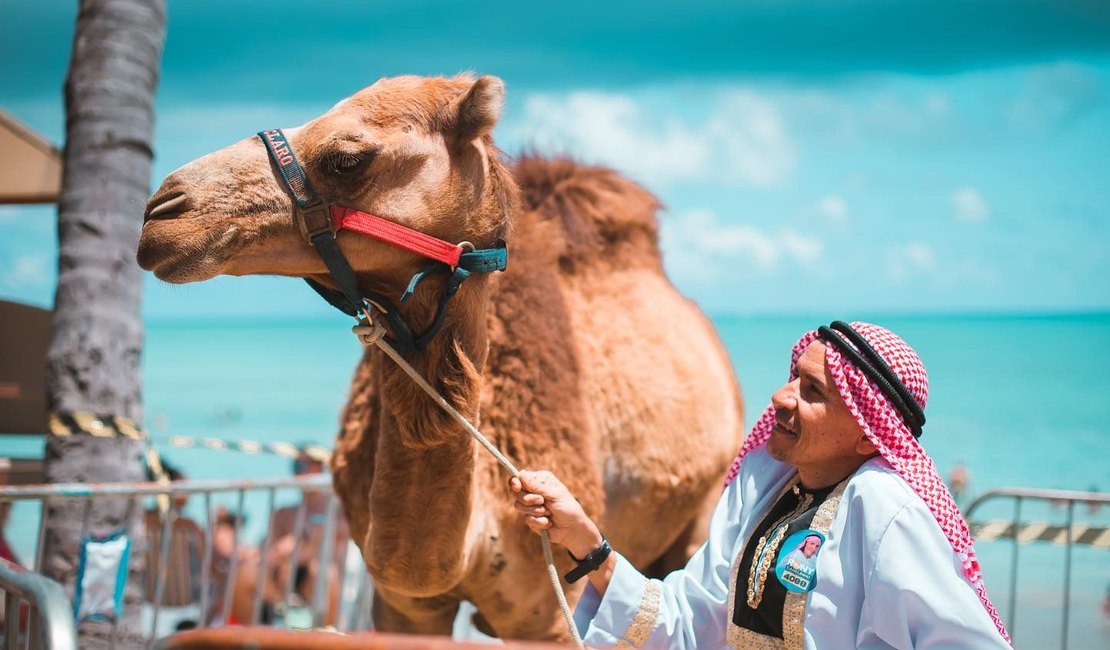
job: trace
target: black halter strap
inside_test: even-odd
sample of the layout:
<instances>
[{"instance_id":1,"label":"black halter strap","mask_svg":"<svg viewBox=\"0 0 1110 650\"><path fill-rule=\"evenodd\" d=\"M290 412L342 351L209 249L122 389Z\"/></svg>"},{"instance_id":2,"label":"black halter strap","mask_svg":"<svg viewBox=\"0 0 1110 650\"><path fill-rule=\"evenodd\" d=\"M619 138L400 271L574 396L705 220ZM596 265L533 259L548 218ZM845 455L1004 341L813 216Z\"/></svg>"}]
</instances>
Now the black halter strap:
<instances>
[{"instance_id":1,"label":"black halter strap","mask_svg":"<svg viewBox=\"0 0 1110 650\"><path fill-rule=\"evenodd\" d=\"M380 293L360 290L355 272L339 247L336 238L331 206L316 194L282 130L272 129L258 133L294 201L294 220L303 239L314 247L327 267L338 289L332 289L307 278L306 283L330 304L346 314L359 318L369 305L377 309L385 320L391 334L386 340L396 349L405 353L414 353L422 349L439 331L443 325L448 305L464 281L472 274L506 270L507 257L504 241L492 248L479 250L467 244L451 245L409 229L405 239L411 241L413 236L448 246L452 251L463 249L456 262L451 258L452 265L437 261L413 275L399 302L406 302L421 281L430 274L444 272L451 274L440 298L432 322L424 332L415 333L402 316L394 303Z\"/></svg>"},{"instance_id":2,"label":"black halter strap","mask_svg":"<svg viewBox=\"0 0 1110 650\"><path fill-rule=\"evenodd\" d=\"M924 410L900 379L876 350L855 330L848 324L842 321L834 321L828 326L818 327L818 335L824 341L833 345L874 382L899 412L914 437L920 438L925 420Z\"/></svg>"},{"instance_id":3,"label":"black halter strap","mask_svg":"<svg viewBox=\"0 0 1110 650\"><path fill-rule=\"evenodd\" d=\"M463 282L471 274L468 270L460 266L453 271L440 298L431 324L423 332L415 333L401 315L396 305L387 297L381 293L364 290L360 292L364 300L374 307L385 320L391 334L387 339L394 348L403 353L411 354L421 350L436 336L444 323L447 307ZM359 310L355 303L351 303L344 293L327 287L313 280L305 279L310 287L336 309L355 318L359 318ZM407 290L401 300L402 304L412 292ZM414 282L409 284L411 288L418 280L414 275ZM419 273L428 273L427 269Z\"/></svg>"},{"instance_id":4,"label":"black halter strap","mask_svg":"<svg viewBox=\"0 0 1110 650\"><path fill-rule=\"evenodd\" d=\"M303 238L314 247L324 262L343 297L358 311L365 305L358 289L356 274L338 246L331 220L329 206L314 191L282 130L272 129L258 133L294 200L294 219Z\"/></svg>"}]
</instances>

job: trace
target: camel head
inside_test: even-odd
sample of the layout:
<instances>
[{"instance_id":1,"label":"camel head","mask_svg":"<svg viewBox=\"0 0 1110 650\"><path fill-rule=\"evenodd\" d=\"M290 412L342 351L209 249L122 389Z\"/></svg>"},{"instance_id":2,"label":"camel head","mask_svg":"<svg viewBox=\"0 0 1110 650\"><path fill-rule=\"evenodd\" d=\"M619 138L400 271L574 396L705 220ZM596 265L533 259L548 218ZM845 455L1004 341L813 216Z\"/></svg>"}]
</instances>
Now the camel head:
<instances>
[{"instance_id":1,"label":"camel head","mask_svg":"<svg viewBox=\"0 0 1110 650\"><path fill-rule=\"evenodd\" d=\"M313 188L325 201L373 214L450 242L470 241L481 249L505 236L515 199L514 187L490 136L502 108L504 86L499 78L463 76L451 78L396 77L383 79L344 100L317 119L284 131ZM271 274L312 278L330 285L323 261L302 238L293 219L293 201L259 137L255 135L189 163L170 174L149 201L138 249L139 265L170 283L198 282L220 275ZM382 283L406 277L426 262L415 255L357 234L340 230L338 244L358 274ZM259 129L275 127L260 123Z\"/></svg>"}]
</instances>

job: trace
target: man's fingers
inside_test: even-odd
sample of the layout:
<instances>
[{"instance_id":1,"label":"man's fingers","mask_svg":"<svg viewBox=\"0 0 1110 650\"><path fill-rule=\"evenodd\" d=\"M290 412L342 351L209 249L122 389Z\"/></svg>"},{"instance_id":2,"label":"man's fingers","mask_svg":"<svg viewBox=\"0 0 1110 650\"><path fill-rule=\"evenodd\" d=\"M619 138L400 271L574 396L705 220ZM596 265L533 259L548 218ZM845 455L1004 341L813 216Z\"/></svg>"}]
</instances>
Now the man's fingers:
<instances>
[{"instance_id":1,"label":"man's fingers","mask_svg":"<svg viewBox=\"0 0 1110 650\"><path fill-rule=\"evenodd\" d=\"M552 513L550 511L545 505L530 505L516 500L513 504L514 509L519 512L526 515L541 517L550 517Z\"/></svg>"},{"instance_id":2,"label":"man's fingers","mask_svg":"<svg viewBox=\"0 0 1110 650\"><path fill-rule=\"evenodd\" d=\"M521 493L523 494L518 494L513 502L529 506L542 506L547 504L547 503L543 496L530 493Z\"/></svg>"},{"instance_id":3,"label":"man's fingers","mask_svg":"<svg viewBox=\"0 0 1110 650\"><path fill-rule=\"evenodd\" d=\"M543 506L529 506L517 503L515 507L517 511L527 515L539 517L547 517L551 516L550 510Z\"/></svg>"}]
</instances>

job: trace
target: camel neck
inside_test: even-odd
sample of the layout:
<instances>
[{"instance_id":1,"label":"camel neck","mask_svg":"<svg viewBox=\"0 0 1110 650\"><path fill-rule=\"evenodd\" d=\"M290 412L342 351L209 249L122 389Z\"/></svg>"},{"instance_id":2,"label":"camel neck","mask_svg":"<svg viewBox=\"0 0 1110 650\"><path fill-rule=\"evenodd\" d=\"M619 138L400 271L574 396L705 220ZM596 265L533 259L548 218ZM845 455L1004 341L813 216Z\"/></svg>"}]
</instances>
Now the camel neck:
<instances>
[{"instance_id":1,"label":"camel neck","mask_svg":"<svg viewBox=\"0 0 1110 650\"><path fill-rule=\"evenodd\" d=\"M434 595L447 591L461 580L467 556L467 532L473 507L473 480L476 462L475 442L461 428L433 446L417 447L399 437L395 417L385 417L382 423L375 460L375 470L370 492L370 527L366 559L372 573L379 584L413 594ZM383 393L382 402L388 402L389 396Z\"/></svg>"},{"instance_id":2,"label":"camel neck","mask_svg":"<svg viewBox=\"0 0 1110 650\"><path fill-rule=\"evenodd\" d=\"M466 556L466 532L470 519L477 445L467 432L382 352L374 354L377 379L378 421L373 479L370 492L370 538L368 562L375 577L412 593L438 593L459 581ZM423 350L407 358L414 367L458 412L472 422L478 422L482 369L488 349L486 333L486 313L489 287L485 278L463 287L453 304L440 334ZM416 315L423 303L414 295Z\"/></svg>"}]
</instances>

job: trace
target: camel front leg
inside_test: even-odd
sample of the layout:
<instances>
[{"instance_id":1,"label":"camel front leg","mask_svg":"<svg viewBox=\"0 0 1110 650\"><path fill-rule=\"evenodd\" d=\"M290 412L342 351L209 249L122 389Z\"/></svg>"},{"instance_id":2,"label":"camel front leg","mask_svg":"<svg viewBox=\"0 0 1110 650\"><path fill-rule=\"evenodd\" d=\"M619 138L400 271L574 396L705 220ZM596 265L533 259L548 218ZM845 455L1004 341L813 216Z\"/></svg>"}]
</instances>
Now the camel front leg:
<instances>
[{"instance_id":1,"label":"camel front leg","mask_svg":"<svg viewBox=\"0 0 1110 650\"><path fill-rule=\"evenodd\" d=\"M375 588L372 609L373 624L377 631L393 633L439 635L451 636L460 601L457 597L447 595L423 598L404 596L388 590Z\"/></svg>"}]
</instances>

